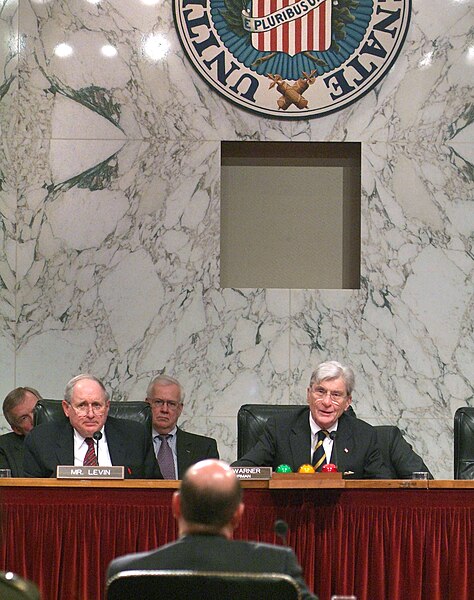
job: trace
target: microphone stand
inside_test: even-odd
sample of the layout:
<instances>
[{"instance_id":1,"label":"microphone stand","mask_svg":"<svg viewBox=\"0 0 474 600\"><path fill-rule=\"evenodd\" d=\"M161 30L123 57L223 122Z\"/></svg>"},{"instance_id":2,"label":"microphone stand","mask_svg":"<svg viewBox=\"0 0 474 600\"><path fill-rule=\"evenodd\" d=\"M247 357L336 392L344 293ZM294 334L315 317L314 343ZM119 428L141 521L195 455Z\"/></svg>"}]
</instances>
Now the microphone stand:
<instances>
[{"instance_id":1,"label":"microphone stand","mask_svg":"<svg viewBox=\"0 0 474 600\"><path fill-rule=\"evenodd\" d=\"M102 437L102 433L100 431L96 431L93 435L93 438L96 442L96 455L98 465L99 463L99 452L98 454L99 446L99 441Z\"/></svg>"}]
</instances>

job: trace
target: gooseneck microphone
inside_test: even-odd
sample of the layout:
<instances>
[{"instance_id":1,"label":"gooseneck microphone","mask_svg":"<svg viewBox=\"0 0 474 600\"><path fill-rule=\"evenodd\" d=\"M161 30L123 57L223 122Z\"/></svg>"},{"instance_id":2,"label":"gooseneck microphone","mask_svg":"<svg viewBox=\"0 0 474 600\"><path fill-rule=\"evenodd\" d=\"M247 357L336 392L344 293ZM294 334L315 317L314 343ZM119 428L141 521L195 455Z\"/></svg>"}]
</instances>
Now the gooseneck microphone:
<instances>
[{"instance_id":1,"label":"gooseneck microphone","mask_svg":"<svg viewBox=\"0 0 474 600\"><path fill-rule=\"evenodd\" d=\"M288 530L288 524L283 520L279 519L275 521L274 526L274 531L277 536L281 539L282 543L286 546L287 544L287 540L286 538Z\"/></svg>"},{"instance_id":2,"label":"gooseneck microphone","mask_svg":"<svg viewBox=\"0 0 474 600\"><path fill-rule=\"evenodd\" d=\"M96 442L96 454L97 462L99 465L99 442L102 437L103 437L101 432L100 431L96 431L92 436L93 438Z\"/></svg>"},{"instance_id":3,"label":"gooseneck microphone","mask_svg":"<svg viewBox=\"0 0 474 600\"><path fill-rule=\"evenodd\" d=\"M339 472L339 468L338 459L336 442L337 434L337 430L330 432L330 437L333 442L333 447L331 455L331 462L336 465L337 468Z\"/></svg>"}]
</instances>

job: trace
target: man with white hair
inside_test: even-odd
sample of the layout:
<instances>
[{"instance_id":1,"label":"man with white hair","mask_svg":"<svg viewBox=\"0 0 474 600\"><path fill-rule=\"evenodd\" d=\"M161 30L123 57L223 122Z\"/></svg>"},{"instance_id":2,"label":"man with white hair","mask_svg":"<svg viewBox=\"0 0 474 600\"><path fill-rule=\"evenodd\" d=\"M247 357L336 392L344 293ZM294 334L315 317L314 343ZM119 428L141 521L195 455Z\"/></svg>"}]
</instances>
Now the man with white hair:
<instances>
[{"instance_id":1,"label":"man with white hair","mask_svg":"<svg viewBox=\"0 0 474 600\"><path fill-rule=\"evenodd\" d=\"M137 422L108 416L110 405L109 395L103 383L93 375L81 374L70 380L66 386L62 404L64 418L36 426L25 440L24 473L26 477L55 477L58 465L111 466L125 466L125 478L162 478L154 458L152 444L145 426ZM97 447L100 438L99 451Z\"/></svg>"},{"instance_id":2,"label":"man with white hair","mask_svg":"<svg viewBox=\"0 0 474 600\"><path fill-rule=\"evenodd\" d=\"M391 472L384 463L377 442L376 431L371 425L346 413L350 407L355 378L352 369L335 361L328 361L318 365L312 374L306 394L308 403L289 420L287 415L271 418L267 421L264 432L254 447L232 465L235 466L271 466L275 469L281 464L288 464L294 472L303 464L312 464L317 472L327 463L335 463L344 477L356 479L391 479Z\"/></svg>"},{"instance_id":3,"label":"man with white hair","mask_svg":"<svg viewBox=\"0 0 474 600\"><path fill-rule=\"evenodd\" d=\"M184 392L180 383L177 379L166 375L160 375L152 379L148 387L146 401L150 404L152 415L152 438L156 456L162 474L165 479L181 479L188 468L199 461L212 458L219 459L216 440L209 437L185 431L176 424L183 410L184 400Z\"/></svg>"}]
</instances>

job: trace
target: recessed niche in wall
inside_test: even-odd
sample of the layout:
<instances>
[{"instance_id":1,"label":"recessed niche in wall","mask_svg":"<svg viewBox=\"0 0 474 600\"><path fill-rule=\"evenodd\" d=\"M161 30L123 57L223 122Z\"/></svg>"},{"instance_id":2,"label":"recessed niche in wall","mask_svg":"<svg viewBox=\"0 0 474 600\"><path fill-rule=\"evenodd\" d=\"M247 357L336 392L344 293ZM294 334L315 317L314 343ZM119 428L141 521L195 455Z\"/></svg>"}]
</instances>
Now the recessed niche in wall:
<instances>
[{"instance_id":1,"label":"recessed niche in wall","mask_svg":"<svg viewBox=\"0 0 474 600\"><path fill-rule=\"evenodd\" d=\"M221 142L221 204L220 287L245 288L339 289L360 288L360 197L361 143L269 142Z\"/></svg>"}]
</instances>

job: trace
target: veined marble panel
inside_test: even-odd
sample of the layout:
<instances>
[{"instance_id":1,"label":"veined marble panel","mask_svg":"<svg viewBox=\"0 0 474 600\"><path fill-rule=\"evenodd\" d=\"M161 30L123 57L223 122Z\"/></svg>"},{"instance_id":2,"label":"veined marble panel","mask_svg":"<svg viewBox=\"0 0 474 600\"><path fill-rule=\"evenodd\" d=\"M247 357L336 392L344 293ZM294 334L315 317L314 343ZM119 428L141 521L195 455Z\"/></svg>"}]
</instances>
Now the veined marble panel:
<instances>
[{"instance_id":1,"label":"veined marble panel","mask_svg":"<svg viewBox=\"0 0 474 600\"><path fill-rule=\"evenodd\" d=\"M396 63L387 77L371 92L350 108L325 118L294 123L263 119L234 107L209 88L194 71L184 55L174 30L170 1L149 5L138 1L102 2L92 4L83 0L23 4L21 28L25 36L21 76L24 93L22 100L22 121L27 131L49 135L60 131L63 123L54 110L55 98L61 96L108 117L118 130L129 138L168 137L189 137L208 140L229 139L358 141L427 138L440 143L448 137L450 124L462 113L470 94L466 69L473 65L469 49L469 30L473 10L471 2L414 0L413 16L408 38ZM83 128L81 137L94 134ZM65 137L71 134L71 128L66 125Z\"/></svg>"},{"instance_id":2,"label":"veined marble panel","mask_svg":"<svg viewBox=\"0 0 474 600\"><path fill-rule=\"evenodd\" d=\"M472 214L474 149L472 142L472 50L469 35L473 14L472 0L414 0L412 23L400 57L384 81L353 106L322 119L294 122L263 119L232 106L203 82L186 59L174 31L170 2L20 0L19 25L22 41L18 79L14 53L0 49L4 96L0 100L2 190L0 256L1 348L2 383L35 385L45 396L61 398L66 380L81 371L91 371L103 379L116 400L142 399L150 376L165 370L181 379L187 392L183 426L217 438L223 458L235 458L237 409L246 402L304 403L307 380L317 361L333 358L352 364L358 377L354 401L359 415L373 423L398 423L438 477L452 475L452 417L456 408L473 400ZM219 142L223 140L362 141L363 147L362 281L360 290L222 290L219 285ZM6 1L0 7L0 27L15 34L17 2ZM11 99L17 90L18 130Z\"/></svg>"},{"instance_id":3,"label":"veined marble panel","mask_svg":"<svg viewBox=\"0 0 474 600\"><path fill-rule=\"evenodd\" d=\"M208 287L217 286L218 212L215 207L217 169L208 167L209 157L216 153L216 144L179 144L175 142L138 143L113 140L96 141L93 154L89 140L45 140L38 148L37 168L26 174L20 193L19 229L22 241L18 248L19 262L22 266L22 281L18 295L21 306L18 328L19 372L28 367L25 352L34 337L53 332L84 331L87 349L79 343L73 371L90 369L95 364L101 377L117 381L136 373L136 367L128 364L121 373L113 359L136 353L149 328L171 319L177 297L196 283ZM60 373L61 389L71 372Z\"/></svg>"},{"instance_id":4,"label":"veined marble panel","mask_svg":"<svg viewBox=\"0 0 474 600\"><path fill-rule=\"evenodd\" d=\"M14 139L17 114L16 106L18 81L17 77L18 57L18 0L5 0L0 5L0 363L1 367L0 388L0 401L14 386L15 376L15 333L16 323L15 316L16 258L16 165ZM0 432L10 429L0 411Z\"/></svg>"},{"instance_id":5,"label":"veined marble panel","mask_svg":"<svg viewBox=\"0 0 474 600\"><path fill-rule=\"evenodd\" d=\"M472 232L474 228L472 205L473 183L468 174L470 165L458 155L454 161L449 147L418 144L379 144L365 144L362 184L362 250L361 289L352 291L295 291L291 293L292 314L291 335L292 343L291 370L293 377L292 395L302 398L312 368L321 360L335 359L352 366L356 374L356 389L354 397L358 415L372 422L399 424L403 429L439 424L430 434L426 431L418 436L433 439L425 459L441 470L437 475L449 476L447 469L452 469L452 418L457 407L471 403L474 396L474 369L472 358L474 353ZM307 372L303 373L302 365L309 364ZM431 450L437 459L429 461ZM464 215L464 223L460 224L460 214ZM439 455L441 446L443 459Z\"/></svg>"}]
</instances>

